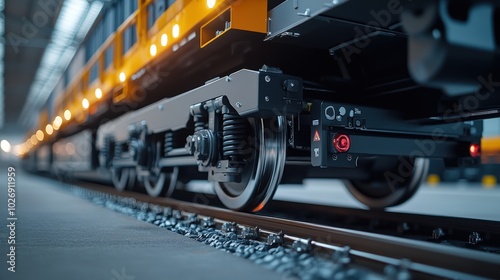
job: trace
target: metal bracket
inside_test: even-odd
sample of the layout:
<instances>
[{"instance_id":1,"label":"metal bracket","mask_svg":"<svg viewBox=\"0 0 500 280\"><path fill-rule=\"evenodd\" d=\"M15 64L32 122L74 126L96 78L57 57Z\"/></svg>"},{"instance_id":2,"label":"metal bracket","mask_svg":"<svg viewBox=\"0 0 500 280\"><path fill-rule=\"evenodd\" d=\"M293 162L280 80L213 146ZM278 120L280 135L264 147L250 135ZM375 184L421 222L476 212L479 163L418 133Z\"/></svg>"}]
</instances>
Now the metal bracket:
<instances>
[{"instance_id":1,"label":"metal bracket","mask_svg":"<svg viewBox=\"0 0 500 280\"><path fill-rule=\"evenodd\" d=\"M308 7L303 13L297 13L297 15L306 17L310 17L311 15L311 11Z\"/></svg>"}]
</instances>

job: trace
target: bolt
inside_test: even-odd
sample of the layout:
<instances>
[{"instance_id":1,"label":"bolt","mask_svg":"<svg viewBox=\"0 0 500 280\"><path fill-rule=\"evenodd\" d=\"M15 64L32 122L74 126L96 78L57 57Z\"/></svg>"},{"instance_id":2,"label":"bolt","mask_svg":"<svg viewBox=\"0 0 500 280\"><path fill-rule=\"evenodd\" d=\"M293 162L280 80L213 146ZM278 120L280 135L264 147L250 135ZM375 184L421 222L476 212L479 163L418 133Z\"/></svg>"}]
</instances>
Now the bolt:
<instances>
[{"instance_id":1,"label":"bolt","mask_svg":"<svg viewBox=\"0 0 500 280\"><path fill-rule=\"evenodd\" d=\"M308 240L295 240L292 245L292 249L297 253L300 254L305 253L309 253L312 249L312 240L310 239L306 239Z\"/></svg>"},{"instance_id":2,"label":"bolt","mask_svg":"<svg viewBox=\"0 0 500 280\"><path fill-rule=\"evenodd\" d=\"M332 258L334 262L343 265L347 265L351 262L350 253L350 247L348 246L346 246L341 249L337 250L332 254Z\"/></svg>"},{"instance_id":3,"label":"bolt","mask_svg":"<svg viewBox=\"0 0 500 280\"><path fill-rule=\"evenodd\" d=\"M352 160L352 155L350 154L347 155L347 160L350 161Z\"/></svg>"},{"instance_id":4,"label":"bolt","mask_svg":"<svg viewBox=\"0 0 500 280\"><path fill-rule=\"evenodd\" d=\"M405 222L401 223L397 226L397 232L400 234L402 234L410 229L409 225Z\"/></svg>"},{"instance_id":5,"label":"bolt","mask_svg":"<svg viewBox=\"0 0 500 280\"><path fill-rule=\"evenodd\" d=\"M222 224L221 230L225 232L232 232L236 233L237 232L238 224L237 226L236 222L226 222Z\"/></svg>"},{"instance_id":6,"label":"bolt","mask_svg":"<svg viewBox=\"0 0 500 280\"><path fill-rule=\"evenodd\" d=\"M445 235L444 231L440 228L437 228L432 231L432 239L436 239L435 240L439 239Z\"/></svg>"},{"instance_id":7,"label":"bolt","mask_svg":"<svg viewBox=\"0 0 500 280\"><path fill-rule=\"evenodd\" d=\"M236 106L239 108L243 107L242 106L242 104L240 102L236 102Z\"/></svg>"},{"instance_id":8,"label":"bolt","mask_svg":"<svg viewBox=\"0 0 500 280\"><path fill-rule=\"evenodd\" d=\"M332 160L337 160L338 158L338 157L335 153L332 157Z\"/></svg>"},{"instance_id":9,"label":"bolt","mask_svg":"<svg viewBox=\"0 0 500 280\"><path fill-rule=\"evenodd\" d=\"M480 242L482 241L482 239L479 233L477 232L473 232L469 235L468 242L469 244L476 245Z\"/></svg>"},{"instance_id":10,"label":"bolt","mask_svg":"<svg viewBox=\"0 0 500 280\"><path fill-rule=\"evenodd\" d=\"M267 242L266 244L272 247L275 247L283 245L284 241L284 234L281 230L278 234L272 234L268 235Z\"/></svg>"},{"instance_id":11,"label":"bolt","mask_svg":"<svg viewBox=\"0 0 500 280\"><path fill-rule=\"evenodd\" d=\"M267 96L265 96L265 101L268 102L269 102L270 98Z\"/></svg>"},{"instance_id":12,"label":"bolt","mask_svg":"<svg viewBox=\"0 0 500 280\"><path fill-rule=\"evenodd\" d=\"M164 107L164 106L165 105L161 104L158 106L159 110L163 111Z\"/></svg>"},{"instance_id":13,"label":"bolt","mask_svg":"<svg viewBox=\"0 0 500 280\"><path fill-rule=\"evenodd\" d=\"M267 75L265 77L265 81L268 82L272 81L271 80L271 77Z\"/></svg>"}]
</instances>

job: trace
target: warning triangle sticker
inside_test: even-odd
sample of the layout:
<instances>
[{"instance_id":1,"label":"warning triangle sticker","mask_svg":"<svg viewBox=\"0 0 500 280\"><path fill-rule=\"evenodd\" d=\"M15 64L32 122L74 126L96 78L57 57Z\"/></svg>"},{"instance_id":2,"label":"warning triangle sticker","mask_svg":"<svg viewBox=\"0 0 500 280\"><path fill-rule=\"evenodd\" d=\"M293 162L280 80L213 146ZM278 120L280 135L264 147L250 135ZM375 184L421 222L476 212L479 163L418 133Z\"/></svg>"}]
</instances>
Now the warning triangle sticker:
<instances>
[{"instance_id":1,"label":"warning triangle sticker","mask_svg":"<svg viewBox=\"0 0 500 280\"><path fill-rule=\"evenodd\" d=\"M313 141L316 142L320 141L320 137L318 131L315 131L315 132L314 136Z\"/></svg>"}]
</instances>

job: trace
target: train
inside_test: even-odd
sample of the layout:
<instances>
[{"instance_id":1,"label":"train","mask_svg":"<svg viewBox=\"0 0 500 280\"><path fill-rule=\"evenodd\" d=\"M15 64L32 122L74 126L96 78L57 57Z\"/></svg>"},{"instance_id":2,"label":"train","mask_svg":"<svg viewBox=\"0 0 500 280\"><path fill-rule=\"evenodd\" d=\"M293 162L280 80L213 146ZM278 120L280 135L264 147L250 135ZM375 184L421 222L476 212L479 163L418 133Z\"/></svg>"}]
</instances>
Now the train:
<instances>
[{"instance_id":1,"label":"train","mask_svg":"<svg viewBox=\"0 0 500 280\"><path fill-rule=\"evenodd\" d=\"M142 190L153 196L170 196L184 184L200 179L212 182L215 193L226 208L239 211L257 212L270 202L279 184L300 183L306 178L341 178L348 191L359 201L371 209L382 209L404 203L415 194L428 172L430 158L450 167L474 167L481 163L483 120L500 116L499 72L500 68L500 7L497 1L472 1L430 0L426 1L296 0L116 0L106 2L103 10L20 147L25 169L62 174L93 172L107 175L118 190Z\"/></svg>"}]
</instances>

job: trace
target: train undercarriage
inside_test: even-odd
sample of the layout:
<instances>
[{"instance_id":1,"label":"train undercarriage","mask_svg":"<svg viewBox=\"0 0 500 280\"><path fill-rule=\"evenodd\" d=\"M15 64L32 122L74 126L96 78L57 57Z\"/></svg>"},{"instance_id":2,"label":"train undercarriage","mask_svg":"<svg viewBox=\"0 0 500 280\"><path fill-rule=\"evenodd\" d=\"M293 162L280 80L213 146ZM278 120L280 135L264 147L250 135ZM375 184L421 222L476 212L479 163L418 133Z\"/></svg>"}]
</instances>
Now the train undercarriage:
<instances>
[{"instance_id":1,"label":"train undercarriage","mask_svg":"<svg viewBox=\"0 0 500 280\"><path fill-rule=\"evenodd\" d=\"M311 1L305 6L297 1L284 1L268 10L268 30L265 40L242 40L239 33L224 35L202 49L181 55L195 40L187 42L177 55L186 58L162 63L161 59L131 76L137 78L129 83L150 85L144 72L157 71L171 75L162 85L153 88L162 96L118 117L94 116L82 132L72 131L47 147L55 152L45 160L61 171L81 160L67 154L67 145L87 146L81 158L83 169L109 172L116 189L129 191L141 186L152 196L169 196L182 184L201 177L213 183L215 192L223 204L230 209L255 212L261 210L272 197L279 184L299 183L305 178L342 178L350 194L370 208L378 209L399 205L413 196L426 176L430 158L442 159L446 166L475 166L480 164L481 119L500 115L500 95L496 94L499 56L498 47L498 7L493 2L475 3L459 10L455 1L422 1L416 4L389 0L386 6L375 2L358 14L356 1ZM478 27L474 21L486 18L482 40L471 42ZM226 62L219 53L229 53L244 50L237 63L232 56ZM469 12L469 21L457 21L462 10ZM184 81L182 91L174 92L178 80ZM211 73L222 75L201 84ZM213 63L214 53L218 54L219 64ZM201 62L195 66L188 58ZM117 105L110 99L110 108ZM224 13L217 18L230 17Z\"/></svg>"},{"instance_id":2,"label":"train undercarriage","mask_svg":"<svg viewBox=\"0 0 500 280\"><path fill-rule=\"evenodd\" d=\"M81 161L91 163L87 168L110 172L114 186L120 190L134 190L141 186L152 196L171 195L181 184L201 176L214 183L214 191L227 208L244 211L260 211L271 198L280 183L296 183L305 178L342 178L347 188L357 199L371 208L385 208L403 203L413 195L426 175L429 158L441 158L451 165L476 165L480 159L471 150L479 147L482 128L482 122L474 121L423 125L406 119L397 111L309 98L314 89L305 87L301 78L284 74L276 68L264 67L258 71L244 69L227 76L210 81L204 85L173 98L167 98L103 124L94 132L85 131L85 138L78 134L53 145L66 146L68 142L87 151L89 156ZM52 162L63 170L70 160L75 164L75 157L61 158L56 153ZM77 141L86 141L88 147L83 149Z\"/></svg>"}]
</instances>

